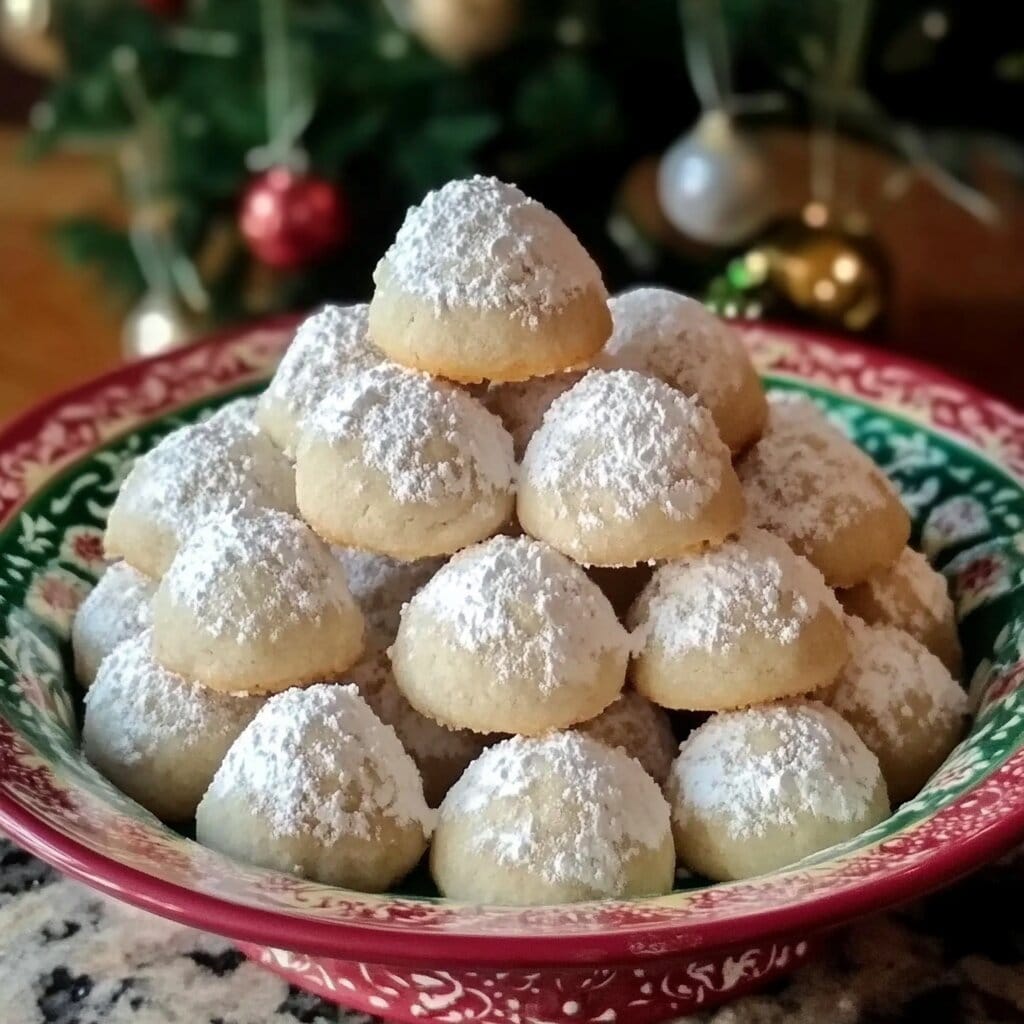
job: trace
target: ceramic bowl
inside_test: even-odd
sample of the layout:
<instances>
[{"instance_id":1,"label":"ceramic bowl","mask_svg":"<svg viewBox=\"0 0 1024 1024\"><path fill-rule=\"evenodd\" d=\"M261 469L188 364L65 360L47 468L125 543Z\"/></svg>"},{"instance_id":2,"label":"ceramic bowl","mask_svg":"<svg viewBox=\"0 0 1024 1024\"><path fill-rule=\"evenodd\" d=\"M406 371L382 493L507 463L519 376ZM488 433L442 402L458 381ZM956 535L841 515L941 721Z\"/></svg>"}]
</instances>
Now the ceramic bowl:
<instances>
[{"instance_id":1,"label":"ceramic bowl","mask_svg":"<svg viewBox=\"0 0 1024 1024\"><path fill-rule=\"evenodd\" d=\"M1024 415L932 370L843 342L762 327L743 331L769 387L806 392L825 405L896 482L915 520L914 542L948 575L956 599L976 716L970 733L920 794L877 828L785 870L735 884L685 885L663 898L524 909L461 905L435 897L422 881L384 897L351 892L236 863L169 829L104 781L81 757L76 739L81 706L70 672L68 633L74 610L101 570L103 520L131 460L174 427L203 415L230 396L259 389L285 344L290 323L279 321L125 368L41 405L0 433L0 826L19 843L63 871L113 896L167 917L228 936L249 956L299 985L350 1006L399 1020L509 1024L540 1021L643 1023L713 1005L800 964L826 930L948 882L1006 850L1024 831L1024 484Z\"/></svg>"}]
</instances>

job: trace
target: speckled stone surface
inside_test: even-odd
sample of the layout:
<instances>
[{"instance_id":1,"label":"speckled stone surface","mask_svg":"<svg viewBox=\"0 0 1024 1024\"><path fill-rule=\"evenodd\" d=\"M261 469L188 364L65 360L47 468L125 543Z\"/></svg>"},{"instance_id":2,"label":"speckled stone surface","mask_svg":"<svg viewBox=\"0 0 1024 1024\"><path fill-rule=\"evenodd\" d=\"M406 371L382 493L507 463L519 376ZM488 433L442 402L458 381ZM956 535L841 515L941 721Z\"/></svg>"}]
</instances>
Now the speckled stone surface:
<instances>
[{"instance_id":1,"label":"speckled stone surface","mask_svg":"<svg viewBox=\"0 0 1024 1024\"><path fill-rule=\"evenodd\" d=\"M370 1024L373 1018L344 1011L295 989L247 961L220 938L175 925L103 897L59 875L0 838L0 1024ZM823 957L768 990L692 1020L721 1024L1024 1024L1024 861L1005 862L904 911L875 918L834 936Z\"/></svg>"}]
</instances>

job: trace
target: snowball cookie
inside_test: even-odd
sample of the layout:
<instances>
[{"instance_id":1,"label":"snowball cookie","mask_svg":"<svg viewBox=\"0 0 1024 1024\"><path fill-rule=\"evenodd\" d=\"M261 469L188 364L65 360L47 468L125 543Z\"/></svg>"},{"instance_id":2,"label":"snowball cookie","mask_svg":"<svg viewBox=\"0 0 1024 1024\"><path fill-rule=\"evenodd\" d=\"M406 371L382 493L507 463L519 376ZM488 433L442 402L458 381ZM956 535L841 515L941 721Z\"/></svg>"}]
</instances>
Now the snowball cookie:
<instances>
[{"instance_id":1,"label":"snowball cookie","mask_svg":"<svg viewBox=\"0 0 1024 1024\"><path fill-rule=\"evenodd\" d=\"M152 602L154 655L165 667L213 688L230 691L269 692L331 678L345 671L357 661L363 649L363 618L349 592L342 567L329 548L307 526L286 513L267 509L242 509L206 522L184 543L158 587Z\"/></svg>"},{"instance_id":2,"label":"snowball cookie","mask_svg":"<svg viewBox=\"0 0 1024 1024\"><path fill-rule=\"evenodd\" d=\"M539 427L545 414L553 401L581 379L584 371L570 371L522 381L494 383L488 385L481 398L488 409L500 418L513 439L516 458L521 460L530 439Z\"/></svg>"},{"instance_id":3,"label":"snowball cookie","mask_svg":"<svg viewBox=\"0 0 1024 1024\"><path fill-rule=\"evenodd\" d=\"M245 862L296 874L322 883L371 892L383 891L409 873L425 851L435 815L426 805L418 770L390 727L380 722L353 686L322 684L303 690L294 689L271 698L231 748L196 811L197 841Z\"/></svg>"},{"instance_id":4,"label":"snowball cookie","mask_svg":"<svg viewBox=\"0 0 1024 1024\"><path fill-rule=\"evenodd\" d=\"M599 270L574 235L557 216L513 186L492 178L479 177L451 182L427 195L420 206L410 208L396 238L374 271L375 291L368 311L371 341L394 362L463 382L520 380L548 374L591 362L612 331L606 293Z\"/></svg>"},{"instance_id":5,"label":"snowball cookie","mask_svg":"<svg viewBox=\"0 0 1024 1024\"><path fill-rule=\"evenodd\" d=\"M633 371L592 371L552 404L528 446L521 467L517 508L518 518L525 531L584 564L629 565L644 561L677 557L706 543L717 543L739 528L744 512L743 496L726 447L717 434L711 415L696 399L685 396L659 380Z\"/></svg>"},{"instance_id":6,"label":"snowball cookie","mask_svg":"<svg viewBox=\"0 0 1024 1024\"><path fill-rule=\"evenodd\" d=\"M647 287L631 290L612 298L609 303L613 321L613 333L597 363L606 369L629 369L655 376L688 395L696 396L710 411L721 438L734 453L744 449L759 438L768 414L764 389L738 333L699 302L666 288Z\"/></svg>"},{"instance_id":7,"label":"snowball cookie","mask_svg":"<svg viewBox=\"0 0 1024 1024\"><path fill-rule=\"evenodd\" d=\"M598 716L573 728L609 746L621 749L637 760L659 785L664 782L677 752L678 747L668 715L635 691L625 691Z\"/></svg>"},{"instance_id":8,"label":"snowball cookie","mask_svg":"<svg viewBox=\"0 0 1024 1024\"><path fill-rule=\"evenodd\" d=\"M838 592L837 596L846 611L871 624L889 624L904 630L922 643L943 662L953 675L959 675L962 662L962 653L958 635L954 606L949 594L945 578L932 568L924 556L908 547L903 550L895 563L887 569L878 570L862 583Z\"/></svg>"},{"instance_id":9,"label":"snowball cookie","mask_svg":"<svg viewBox=\"0 0 1024 1024\"><path fill-rule=\"evenodd\" d=\"M84 756L119 789L163 820L182 821L190 819L227 751L264 703L262 698L219 693L188 681L162 667L152 656L150 631L146 630L120 644L101 664L94 683L86 695L82 737Z\"/></svg>"},{"instance_id":10,"label":"snowball cookie","mask_svg":"<svg viewBox=\"0 0 1024 1024\"><path fill-rule=\"evenodd\" d=\"M450 729L421 714L409 703L396 684L386 652L377 650L366 657L344 677L355 684L367 703L382 722L393 727L404 749L413 759L421 773L424 795L429 806L437 807L451 787L494 737L463 729Z\"/></svg>"},{"instance_id":11,"label":"snowball cookie","mask_svg":"<svg viewBox=\"0 0 1024 1024\"><path fill-rule=\"evenodd\" d=\"M580 568L546 545L527 538L501 536L457 554L405 606L391 656L396 682L411 704L425 715L454 728L467 728L479 732L511 732L531 735L594 718L618 696L623 684L630 640L601 591Z\"/></svg>"},{"instance_id":12,"label":"snowball cookie","mask_svg":"<svg viewBox=\"0 0 1024 1024\"><path fill-rule=\"evenodd\" d=\"M714 715L683 742L666 784L678 857L688 869L715 881L737 880L770 872L853 837L889 816L889 804L885 784L877 759L839 714L818 702L776 704Z\"/></svg>"},{"instance_id":13,"label":"snowball cookie","mask_svg":"<svg viewBox=\"0 0 1024 1024\"><path fill-rule=\"evenodd\" d=\"M662 707L694 711L730 709L815 691L833 681L849 655L842 609L819 571L777 537L750 526L736 540L659 568L627 617L637 645L630 675L637 690Z\"/></svg>"},{"instance_id":14,"label":"snowball cookie","mask_svg":"<svg viewBox=\"0 0 1024 1024\"><path fill-rule=\"evenodd\" d=\"M445 564L442 558L427 558L415 561L405 562L353 548L334 548L333 552L342 565L350 592L363 614L366 627L366 649L384 649L390 646L398 630L402 607Z\"/></svg>"},{"instance_id":15,"label":"snowball cookie","mask_svg":"<svg viewBox=\"0 0 1024 1024\"><path fill-rule=\"evenodd\" d=\"M442 803L431 851L431 872L443 895L472 903L531 905L666 894L673 888L675 862L668 805L657 785L633 757L572 730L536 738L513 737L485 750L455 785Z\"/></svg>"},{"instance_id":16,"label":"snowball cookie","mask_svg":"<svg viewBox=\"0 0 1024 1024\"><path fill-rule=\"evenodd\" d=\"M498 419L457 386L393 366L383 365L338 380L305 423L296 459L296 487L301 514L320 535L335 544L366 549L405 560L447 554L495 533L513 512L515 464L512 441Z\"/></svg>"},{"instance_id":17,"label":"snowball cookie","mask_svg":"<svg viewBox=\"0 0 1024 1024\"><path fill-rule=\"evenodd\" d=\"M121 558L148 576L159 578L170 564L181 542L192 534L204 519L223 515L241 505L295 511L294 477L290 464L247 414L250 404L228 406L203 423L183 427L170 434L135 462L110 510L104 543L106 554L111 559Z\"/></svg>"},{"instance_id":18,"label":"snowball cookie","mask_svg":"<svg viewBox=\"0 0 1024 1024\"><path fill-rule=\"evenodd\" d=\"M300 423L315 407L327 386L342 374L368 368L384 360L368 341L368 306L364 303L346 306L327 305L300 324L269 385L260 397L256 412L256 420L276 445L293 459L298 442Z\"/></svg>"},{"instance_id":19,"label":"snowball cookie","mask_svg":"<svg viewBox=\"0 0 1024 1024\"><path fill-rule=\"evenodd\" d=\"M422 776L425 795L429 806L436 807L450 787L487 744L489 738L467 730L453 730L437 723L416 711L397 687L387 652L398 630L402 607L441 566L440 558L407 563L352 549L338 549L336 553L345 568L350 591L363 612L366 624L366 651L358 663L345 673L345 680L355 683L361 694L381 721L393 727L403 746L417 764Z\"/></svg>"},{"instance_id":20,"label":"snowball cookie","mask_svg":"<svg viewBox=\"0 0 1024 1024\"><path fill-rule=\"evenodd\" d=\"M763 438L737 463L752 522L780 536L821 570L830 586L848 587L864 581L874 572L894 564L910 536L910 519L892 484L875 464L832 425L812 401L798 396L770 395L769 421Z\"/></svg>"},{"instance_id":21,"label":"snowball cookie","mask_svg":"<svg viewBox=\"0 0 1024 1024\"><path fill-rule=\"evenodd\" d=\"M889 625L868 625L853 617L849 619L852 655L830 696L830 705L848 721L879 760L893 804L899 804L915 795L962 738L967 714L967 695L936 656L905 631Z\"/></svg>"},{"instance_id":22,"label":"snowball cookie","mask_svg":"<svg viewBox=\"0 0 1024 1024\"><path fill-rule=\"evenodd\" d=\"M71 637L75 676L85 688L92 684L102 660L123 641L136 635L151 625L150 601L157 583L123 562L117 562L107 568L103 575L79 607L72 624Z\"/></svg>"}]
</instances>

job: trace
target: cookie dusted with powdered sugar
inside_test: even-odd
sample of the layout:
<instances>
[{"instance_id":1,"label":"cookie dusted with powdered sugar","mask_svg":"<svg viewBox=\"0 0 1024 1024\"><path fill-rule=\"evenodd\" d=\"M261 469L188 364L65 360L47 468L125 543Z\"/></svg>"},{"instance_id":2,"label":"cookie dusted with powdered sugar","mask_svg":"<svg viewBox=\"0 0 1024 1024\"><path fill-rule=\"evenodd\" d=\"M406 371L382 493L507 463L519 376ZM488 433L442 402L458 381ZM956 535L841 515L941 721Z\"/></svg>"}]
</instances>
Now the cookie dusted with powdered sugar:
<instances>
[{"instance_id":1,"label":"cookie dusted with powdered sugar","mask_svg":"<svg viewBox=\"0 0 1024 1024\"><path fill-rule=\"evenodd\" d=\"M386 557L352 549L339 549L335 552L344 566L350 590L363 613L366 624L366 648L359 662L345 673L344 680L355 684L380 721L393 727L401 743L420 769L426 800L431 807L436 807L450 787L490 741L489 737L464 729L451 729L423 715L413 707L397 687L387 651L397 634L402 608L443 565L442 559L426 559L416 562L399 562Z\"/></svg>"},{"instance_id":2,"label":"cookie dusted with powdered sugar","mask_svg":"<svg viewBox=\"0 0 1024 1024\"><path fill-rule=\"evenodd\" d=\"M440 891L449 897L470 902L525 905L658 895L671 891L675 862L667 803L658 787L636 760L621 751L575 732L561 732L538 738L515 737L488 748L467 770L442 803L431 852L431 871Z\"/></svg>"},{"instance_id":3,"label":"cookie dusted with powdered sugar","mask_svg":"<svg viewBox=\"0 0 1024 1024\"><path fill-rule=\"evenodd\" d=\"M922 643L943 662L953 675L959 675L962 661L962 652L957 630L955 610L944 576L932 568L924 556L910 548L904 548L895 562L887 568L873 573L862 583L836 593L845 610L871 624L888 624L904 630Z\"/></svg>"},{"instance_id":4,"label":"cookie dusted with powdered sugar","mask_svg":"<svg viewBox=\"0 0 1024 1024\"><path fill-rule=\"evenodd\" d=\"M480 176L451 182L427 195L419 206L411 207L395 239L374 272L375 291L368 311L371 341L394 362L462 382L521 380L587 364L599 351L611 332L611 319L606 306L607 295L598 268L571 231L556 215L512 185Z\"/></svg>"},{"instance_id":5,"label":"cookie dusted with powdered sugar","mask_svg":"<svg viewBox=\"0 0 1024 1024\"><path fill-rule=\"evenodd\" d=\"M436 816L425 803L419 772L390 726L380 723L354 686L318 685L302 690L291 690L270 698L228 752L196 812L196 832L199 842L246 862L292 873L324 883L370 892L383 891L406 875L424 853Z\"/></svg>"},{"instance_id":6,"label":"cookie dusted with powdered sugar","mask_svg":"<svg viewBox=\"0 0 1024 1024\"><path fill-rule=\"evenodd\" d=\"M72 626L71 639L76 679L85 687L91 685L103 659L125 640L137 635L151 624L150 601L156 588L156 582L123 562L116 562L108 568L77 610Z\"/></svg>"},{"instance_id":7,"label":"cookie dusted with powdered sugar","mask_svg":"<svg viewBox=\"0 0 1024 1024\"><path fill-rule=\"evenodd\" d=\"M620 749L638 762L659 785L664 782L678 750L678 745L666 712L635 691L626 690L599 715L574 727L578 731L611 747Z\"/></svg>"},{"instance_id":8,"label":"cookie dusted with powdered sugar","mask_svg":"<svg viewBox=\"0 0 1024 1024\"><path fill-rule=\"evenodd\" d=\"M517 459L521 459L532 436L540 426L544 416L551 404L582 378L584 371L569 371L517 382L490 383L482 393L481 400L489 410L499 417L512 437Z\"/></svg>"},{"instance_id":9,"label":"cookie dusted with powdered sugar","mask_svg":"<svg viewBox=\"0 0 1024 1024\"><path fill-rule=\"evenodd\" d=\"M736 540L658 568L631 610L627 621L634 631L637 648L630 672L635 688L654 702L668 708L701 711L729 709L809 693L831 684L847 659L848 649L842 609L817 569L777 537L749 526Z\"/></svg>"},{"instance_id":10,"label":"cookie dusted with powdered sugar","mask_svg":"<svg viewBox=\"0 0 1024 1024\"><path fill-rule=\"evenodd\" d=\"M161 666L153 657L150 630L146 630L120 644L102 663L94 683L86 696L82 738L85 757L122 791L162 819L170 821L189 820L230 746L263 705L262 698L220 693L187 680Z\"/></svg>"},{"instance_id":11,"label":"cookie dusted with powdered sugar","mask_svg":"<svg viewBox=\"0 0 1024 1024\"><path fill-rule=\"evenodd\" d=\"M288 514L272 510L240 510L207 522L184 543L159 585L152 602L154 652L160 663L171 670L219 690L265 693L336 677L355 664L363 649L363 618L348 589L343 568L326 543L304 524Z\"/></svg>"},{"instance_id":12,"label":"cookie dusted with powdered sugar","mask_svg":"<svg viewBox=\"0 0 1024 1024\"><path fill-rule=\"evenodd\" d=\"M391 656L396 682L411 704L425 715L454 728L467 728L481 733L502 732L536 734L591 719L609 705L622 690L630 640L604 595L579 567L547 545L525 538L498 537L457 554L405 606Z\"/></svg>"},{"instance_id":13,"label":"cookie dusted with powdered sugar","mask_svg":"<svg viewBox=\"0 0 1024 1024\"><path fill-rule=\"evenodd\" d=\"M334 544L365 549L404 560L447 554L494 534L513 512L515 468L512 441L499 420L463 390L451 384L393 366L383 365L347 376L334 384L305 423L296 458L297 499L302 515L320 535Z\"/></svg>"},{"instance_id":14,"label":"cookie dusted with powdered sugar","mask_svg":"<svg viewBox=\"0 0 1024 1024\"><path fill-rule=\"evenodd\" d=\"M582 564L613 566L677 557L703 545L717 543L739 528L745 506L727 447L719 437L710 413L698 402L657 379L629 370L592 371L553 402L528 445L521 466L517 504L518 519L525 530Z\"/></svg>"},{"instance_id":15,"label":"cookie dusted with powdered sugar","mask_svg":"<svg viewBox=\"0 0 1024 1024\"><path fill-rule=\"evenodd\" d=\"M696 300L665 288L647 287L626 291L608 301L613 320L613 333L596 364L605 369L628 369L652 375L688 395L696 396L710 412L723 442L734 452L741 451L759 438L768 414L763 387L738 333Z\"/></svg>"},{"instance_id":16,"label":"cookie dusted with powdered sugar","mask_svg":"<svg viewBox=\"0 0 1024 1024\"><path fill-rule=\"evenodd\" d=\"M769 420L763 437L736 464L752 523L778 535L820 569L830 586L850 588L897 561L910 536L910 518L891 482L872 461L832 425L816 405L806 398L782 394L770 395Z\"/></svg>"},{"instance_id":17,"label":"cookie dusted with powdered sugar","mask_svg":"<svg viewBox=\"0 0 1024 1024\"><path fill-rule=\"evenodd\" d=\"M950 753L965 732L968 697L940 660L911 635L890 625L868 625L853 616L849 620L851 656L829 698L829 704L851 724L879 761L894 805L913 797Z\"/></svg>"},{"instance_id":18,"label":"cookie dusted with powdered sugar","mask_svg":"<svg viewBox=\"0 0 1024 1024\"><path fill-rule=\"evenodd\" d=\"M716 881L741 879L771 872L857 835L889 816L889 802L878 760L839 713L817 702L778 704L716 714L684 740L665 787L670 804L678 859L690 870Z\"/></svg>"},{"instance_id":19,"label":"cookie dusted with powdered sugar","mask_svg":"<svg viewBox=\"0 0 1024 1024\"><path fill-rule=\"evenodd\" d=\"M264 507L293 512L295 508L294 474L287 460L253 421L254 400L246 399L224 407L207 421L175 430L137 460L121 487L109 514L104 542L108 558L120 558L150 577L159 578L170 564L180 546L205 520L242 507Z\"/></svg>"},{"instance_id":20,"label":"cookie dusted with powdered sugar","mask_svg":"<svg viewBox=\"0 0 1024 1024\"><path fill-rule=\"evenodd\" d=\"M368 306L364 303L346 306L328 305L304 320L297 329L270 383L259 399L255 414L257 421L274 443L290 457L294 459L302 422L316 407L327 386L342 375L371 367L382 362L384 357L368 341Z\"/></svg>"}]
</instances>

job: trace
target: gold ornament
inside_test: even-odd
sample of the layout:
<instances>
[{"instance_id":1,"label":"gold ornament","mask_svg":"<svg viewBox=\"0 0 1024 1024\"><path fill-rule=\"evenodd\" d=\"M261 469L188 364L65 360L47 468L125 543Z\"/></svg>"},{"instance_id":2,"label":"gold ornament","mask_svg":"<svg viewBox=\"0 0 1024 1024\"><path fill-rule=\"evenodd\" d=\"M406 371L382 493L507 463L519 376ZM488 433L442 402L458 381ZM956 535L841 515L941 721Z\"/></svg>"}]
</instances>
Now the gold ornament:
<instances>
[{"instance_id":1,"label":"gold ornament","mask_svg":"<svg viewBox=\"0 0 1024 1024\"><path fill-rule=\"evenodd\" d=\"M820 321L852 331L865 331L884 313L886 295L885 266L882 251L865 235L854 234L830 225L827 211L818 210L816 206L807 210L803 219L786 223L773 233L770 240L746 255L765 267L767 280L772 289L800 311Z\"/></svg>"},{"instance_id":2,"label":"gold ornament","mask_svg":"<svg viewBox=\"0 0 1024 1024\"><path fill-rule=\"evenodd\" d=\"M0 48L15 63L35 73L52 76L63 68L63 52L55 33L53 10L53 0L0 0Z\"/></svg>"},{"instance_id":3,"label":"gold ornament","mask_svg":"<svg viewBox=\"0 0 1024 1024\"><path fill-rule=\"evenodd\" d=\"M196 325L176 301L157 292L152 292L145 295L126 317L122 329L122 352L127 359L136 359L156 355L181 346L196 338Z\"/></svg>"},{"instance_id":4,"label":"gold ornament","mask_svg":"<svg viewBox=\"0 0 1024 1024\"><path fill-rule=\"evenodd\" d=\"M466 64L503 48L510 38L518 23L520 15L520 0L408 0L407 16L410 29L431 52L442 59L456 65Z\"/></svg>"}]
</instances>

